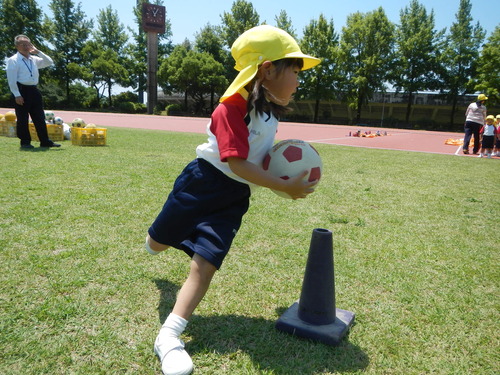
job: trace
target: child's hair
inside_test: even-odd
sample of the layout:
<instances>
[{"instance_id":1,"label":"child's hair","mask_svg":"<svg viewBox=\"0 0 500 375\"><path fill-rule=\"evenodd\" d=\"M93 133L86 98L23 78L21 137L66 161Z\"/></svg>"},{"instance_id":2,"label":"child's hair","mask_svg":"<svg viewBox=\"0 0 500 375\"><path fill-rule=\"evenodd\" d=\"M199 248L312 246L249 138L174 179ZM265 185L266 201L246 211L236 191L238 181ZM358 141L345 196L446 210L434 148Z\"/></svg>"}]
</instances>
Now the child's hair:
<instances>
[{"instance_id":1,"label":"child's hair","mask_svg":"<svg viewBox=\"0 0 500 375\"><path fill-rule=\"evenodd\" d=\"M268 99L271 95L262 84L262 80L258 79L258 75L250 82L249 86L248 111L255 107L256 112L260 114L267 113L271 113L278 118L291 110L289 107L277 104ZM286 68L296 67L300 70L302 70L304 63L302 58L285 58L271 62L276 69L276 72L278 76L282 74Z\"/></svg>"}]
</instances>

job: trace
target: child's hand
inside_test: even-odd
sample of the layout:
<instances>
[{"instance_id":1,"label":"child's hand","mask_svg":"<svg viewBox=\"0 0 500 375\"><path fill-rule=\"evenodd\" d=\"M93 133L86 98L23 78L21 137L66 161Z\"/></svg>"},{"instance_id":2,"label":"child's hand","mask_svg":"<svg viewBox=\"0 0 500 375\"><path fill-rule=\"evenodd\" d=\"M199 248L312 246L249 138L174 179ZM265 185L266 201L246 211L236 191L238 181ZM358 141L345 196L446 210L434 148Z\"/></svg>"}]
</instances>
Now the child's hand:
<instances>
[{"instance_id":1,"label":"child's hand","mask_svg":"<svg viewBox=\"0 0 500 375\"><path fill-rule=\"evenodd\" d=\"M308 171L305 171L300 174L294 177L287 180L286 189L282 190L289 195L294 199L306 198L310 194L314 192L314 186L319 182L316 180L311 182L302 180L307 175Z\"/></svg>"}]
</instances>

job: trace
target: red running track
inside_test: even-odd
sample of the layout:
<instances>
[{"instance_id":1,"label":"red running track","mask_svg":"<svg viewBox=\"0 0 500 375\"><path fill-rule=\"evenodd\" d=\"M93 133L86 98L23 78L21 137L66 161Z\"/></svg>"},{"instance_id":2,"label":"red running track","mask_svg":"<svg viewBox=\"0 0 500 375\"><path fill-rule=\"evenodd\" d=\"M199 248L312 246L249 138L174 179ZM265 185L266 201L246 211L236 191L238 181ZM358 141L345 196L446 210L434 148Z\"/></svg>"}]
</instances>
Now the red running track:
<instances>
[{"instance_id":1,"label":"red running track","mask_svg":"<svg viewBox=\"0 0 500 375\"><path fill-rule=\"evenodd\" d=\"M303 140L313 143L319 143L368 148L432 153L450 155L462 155L460 146L446 145L445 140L463 138L463 134L459 133L380 128L360 127L341 125L309 124L288 122L280 122L277 138L278 140L294 138ZM209 118L199 118L134 114L101 113L91 112L61 111L54 111L55 115L62 117L65 122L69 123L75 118L81 118L87 123L92 123L104 127L121 127L195 133L205 133ZM348 136L358 130L375 132L380 131L383 135L386 131L388 135L371 138L365 137L356 137ZM13 109L0 108L0 114Z\"/></svg>"}]
</instances>

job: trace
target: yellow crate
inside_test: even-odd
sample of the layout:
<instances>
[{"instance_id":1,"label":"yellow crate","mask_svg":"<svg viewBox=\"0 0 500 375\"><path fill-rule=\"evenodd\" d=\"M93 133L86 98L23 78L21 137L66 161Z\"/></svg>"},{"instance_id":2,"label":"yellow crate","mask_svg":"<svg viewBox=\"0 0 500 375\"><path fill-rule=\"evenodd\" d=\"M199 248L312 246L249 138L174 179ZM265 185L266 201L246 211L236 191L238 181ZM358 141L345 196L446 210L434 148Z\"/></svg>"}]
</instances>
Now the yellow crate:
<instances>
[{"instance_id":1,"label":"yellow crate","mask_svg":"<svg viewBox=\"0 0 500 375\"><path fill-rule=\"evenodd\" d=\"M107 128L87 128L71 127L71 139L72 145L85 146L105 146L106 142L107 134L106 135Z\"/></svg>"},{"instance_id":2,"label":"yellow crate","mask_svg":"<svg viewBox=\"0 0 500 375\"><path fill-rule=\"evenodd\" d=\"M17 137L17 128L16 121L7 121L3 120L5 121L0 121L0 136L13 137Z\"/></svg>"},{"instance_id":3,"label":"yellow crate","mask_svg":"<svg viewBox=\"0 0 500 375\"><path fill-rule=\"evenodd\" d=\"M63 126L61 125L51 124L47 124L47 130L49 139L53 141L63 141L64 139L64 135ZM33 123L29 123L29 129L32 141L39 141L38 135L37 134L36 129Z\"/></svg>"}]
</instances>

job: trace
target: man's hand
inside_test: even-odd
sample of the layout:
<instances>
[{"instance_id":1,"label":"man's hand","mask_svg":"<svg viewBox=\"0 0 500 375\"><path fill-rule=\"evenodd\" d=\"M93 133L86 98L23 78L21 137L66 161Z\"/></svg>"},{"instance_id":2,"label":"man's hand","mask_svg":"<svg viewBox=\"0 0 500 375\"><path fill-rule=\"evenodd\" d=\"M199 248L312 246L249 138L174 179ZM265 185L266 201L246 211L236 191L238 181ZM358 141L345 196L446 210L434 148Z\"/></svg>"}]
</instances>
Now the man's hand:
<instances>
[{"instance_id":1,"label":"man's hand","mask_svg":"<svg viewBox=\"0 0 500 375\"><path fill-rule=\"evenodd\" d=\"M21 96L17 96L19 97L15 97L15 102L19 105L23 105L24 103L24 98Z\"/></svg>"}]
</instances>

